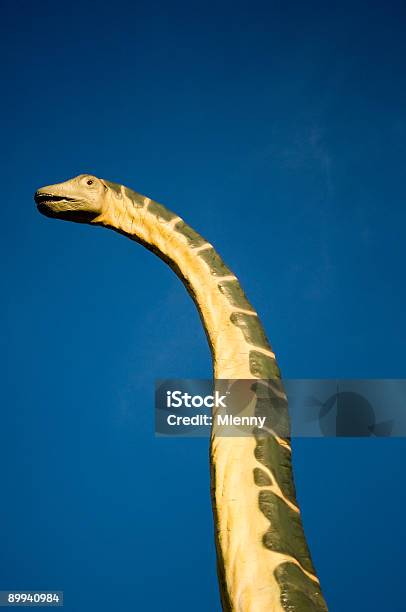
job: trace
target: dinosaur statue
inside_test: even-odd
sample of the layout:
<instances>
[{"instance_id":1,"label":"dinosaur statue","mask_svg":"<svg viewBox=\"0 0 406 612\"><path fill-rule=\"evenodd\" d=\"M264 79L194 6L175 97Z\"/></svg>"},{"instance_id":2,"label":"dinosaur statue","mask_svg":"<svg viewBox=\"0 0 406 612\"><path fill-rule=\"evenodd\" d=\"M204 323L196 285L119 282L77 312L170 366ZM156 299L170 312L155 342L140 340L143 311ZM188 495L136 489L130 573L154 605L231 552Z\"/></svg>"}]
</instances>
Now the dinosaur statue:
<instances>
[{"instance_id":1,"label":"dinosaur statue","mask_svg":"<svg viewBox=\"0 0 406 612\"><path fill-rule=\"evenodd\" d=\"M218 575L222 606L224 612L326 612L327 608L311 559L305 539L292 476L290 438L276 435L236 437L218 436L212 432L210 449L211 485L215 532ZM39 189L34 195L38 210L46 216L110 228L138 242L157 255L172 268L184 284L198 308L209 342L213 358L214 379L273 379L281 377L274 354L268 342L258 316L245 296L239 282L211 245L179 217L160 204L126 187L85 173L67 181Z\"/></svg>"}]
</instances>

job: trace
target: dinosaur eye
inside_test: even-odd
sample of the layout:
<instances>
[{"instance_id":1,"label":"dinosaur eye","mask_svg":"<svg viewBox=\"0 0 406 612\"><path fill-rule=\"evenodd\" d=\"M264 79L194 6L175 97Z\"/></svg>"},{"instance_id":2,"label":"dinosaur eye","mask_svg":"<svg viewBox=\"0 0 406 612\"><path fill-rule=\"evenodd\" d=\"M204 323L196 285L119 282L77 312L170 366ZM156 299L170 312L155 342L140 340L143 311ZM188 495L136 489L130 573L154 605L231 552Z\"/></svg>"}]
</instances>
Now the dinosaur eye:
<instances>
[{"instance_id":1,"label":"dinosaur eye","mask_svg":"<svg viewBox=\"0 0 406 612\"><path fill-rule=\"evenodd\" d=\"M91 179L87 180L87 185L89 185L89 186L93 184L94 181Z\"/></svg>"}]
</instances>

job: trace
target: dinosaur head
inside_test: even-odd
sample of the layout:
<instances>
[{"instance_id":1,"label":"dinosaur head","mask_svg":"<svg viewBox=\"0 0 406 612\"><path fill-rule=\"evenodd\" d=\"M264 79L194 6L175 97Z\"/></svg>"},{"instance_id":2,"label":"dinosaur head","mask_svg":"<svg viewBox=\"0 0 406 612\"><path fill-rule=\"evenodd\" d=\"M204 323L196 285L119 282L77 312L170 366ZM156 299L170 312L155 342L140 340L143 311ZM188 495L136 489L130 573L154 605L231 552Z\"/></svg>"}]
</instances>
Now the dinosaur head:
<instances>
[{"instance_id":1,"label":"dinosaur head","mask_svg":"<svg viewBox=\"0 0 406 612\"><path fill-rule=\"evenodd\" d=\"M83 174L64 182L44 187L37 190L34 197L38 210L46 216L84 223L89 222L102 213L105 206L108 190L106 183L102 180L92 175L87 174Z\"/></svg>"}]
</instances>

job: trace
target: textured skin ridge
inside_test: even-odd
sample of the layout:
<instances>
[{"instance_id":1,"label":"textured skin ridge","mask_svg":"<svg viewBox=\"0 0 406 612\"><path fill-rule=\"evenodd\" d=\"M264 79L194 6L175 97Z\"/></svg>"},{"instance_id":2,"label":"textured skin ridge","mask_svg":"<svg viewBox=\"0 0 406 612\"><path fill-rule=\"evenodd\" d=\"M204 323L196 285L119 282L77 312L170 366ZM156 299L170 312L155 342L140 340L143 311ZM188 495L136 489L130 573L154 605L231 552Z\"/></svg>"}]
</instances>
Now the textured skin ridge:
<instances>
[{"instance_id":1,"label":"textured skin ridge","mask_svg":"<svg viewBox=\"0 0 406 612\"><path fill-rule=\"evenodd\" d=\"M211 484L219 582L223 610L231 612L326 612L327 608L321 592L305 539L293 481L288 431L234 438L219 436L213 426L210 449ZM126 187L88 175L81 175L70 181L46 187L36 193L36 199L41 212L49 216L103 226L114 230L138 242L156 254L175 271L194 300L203 323L212 353L215 379L252 379L256 387L256 414L261 414L263 401L269 398L278 421L288 425L287 405L283 390L272 391L272 381L265 387L259 379L280 379L280 373L261 323L237 280L212 246L181 219L162 205ZM60 198L57 203L43 203L43 193L53 193ZM62 194L77 199L77 203L64 205L60 200Z\"/></svg>"}]
</instances>

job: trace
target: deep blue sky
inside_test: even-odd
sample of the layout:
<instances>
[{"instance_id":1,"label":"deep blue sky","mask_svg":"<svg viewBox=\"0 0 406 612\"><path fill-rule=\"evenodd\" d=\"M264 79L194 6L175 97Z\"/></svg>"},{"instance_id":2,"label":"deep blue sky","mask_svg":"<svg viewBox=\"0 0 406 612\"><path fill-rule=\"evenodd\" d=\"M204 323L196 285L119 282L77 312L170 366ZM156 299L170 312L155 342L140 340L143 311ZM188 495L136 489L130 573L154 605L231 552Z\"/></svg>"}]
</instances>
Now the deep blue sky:
<instances>
[{"instance_id":1,"label":"deep blue sky","mask_svg":"<svg viewBox=\"0 0 406 612\"><path fill-rule=\"evenodd\" d=\"M155 440L153 429L153 383L155 378L211 376L209 353L195 308L175 275L151 253L112 232L45 219L35 210L32 195L36 188L86 171L127 185L171 207L213 242L240 279L265 323L285 377L406 377L405 356L406 111L405 10L401 2L327 2L91 3L7 2L2 9L2 223L2 416L0 432L0 589L64 589L67 612L219 610L212 536L206 440ZM403 440L320 440L295 440L296 484L312 552L331 611L401 610L404 606L404 473L406 445Z\"/></svg>"}]
</instances>

